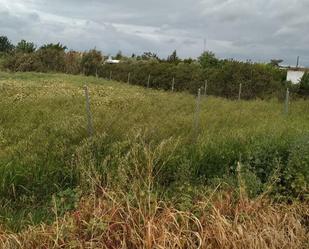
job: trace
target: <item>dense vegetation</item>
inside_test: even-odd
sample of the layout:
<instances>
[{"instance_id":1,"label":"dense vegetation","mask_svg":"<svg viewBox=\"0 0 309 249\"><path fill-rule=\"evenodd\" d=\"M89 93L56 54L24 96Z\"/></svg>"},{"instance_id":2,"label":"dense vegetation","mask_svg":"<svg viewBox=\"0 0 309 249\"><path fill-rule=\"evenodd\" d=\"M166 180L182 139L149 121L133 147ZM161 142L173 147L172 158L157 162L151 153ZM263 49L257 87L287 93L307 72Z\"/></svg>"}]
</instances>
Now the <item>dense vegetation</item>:
<instances>
[{"instance_id":1,"label":"dense vegetation","mask_svg":"<svg viewBox=\"0 0 309 249\"><path fill-rule=\"evenodd\" d=\"M160 58L155 54L147 52L140 56L133 55L130 57L123 56L120 52L114 57L121 60L121 64L105 64L106 57L103 56L101 52L94 49L83 53L74 51L68 51L66 46L59 44L47 44L37 48L33 43L23 40L15 46L5 37L0 38L0 53L2 53L0 64L6 69L16 72L34 71L37 72L57 72L73 74L83 74L115 79L115 80L127 82L129 78L130 83L149 87L157 89L171 89L174 80L174 91L186 91L195 94L199 88L204 88L207 80L207 90L209 94L216 96L231 98L237 98L240 84L242 84L242 98L247 99L266 99L274 97L281 99L283 97L287 87L291 87L290 83L285 81L286 77L286 71L278 69L278 64L276 60L272 60L270 64L264 64L234 61L233 59L225 60L217 59L212 52L205 52L197 59L179 59L175 50L167 59ZM302 96L307 96L306 92L299 88L299 85L291 88L292 91Z\"/></svg>"},{"instance_id":2,"label":"dense vegetation","mask_svg":"<svg viewBox=\"0 0 309 249\"><path fill-rule=\"evenodd\" d=\"M278 200L290 200L294 199L307 200L309 176L309 124L308 101L300 100L291 103L289 116L284 115L283 104L275 100L267 102L258 100L246 102L242 101L238 102L210 97L201 101L200 121L198 131L193 129L196 101L192 95L154 91L90 77L25 73L0 73L1 92L0 105L0 180L1 216L3 222L14 226L27 221L26 217L30 211L34 222L48 217L51 194L66 199L64 210L73 203L80 190L84 193L90 189L89 177L95 175L102 186L127 192L133 194L140 188L147 192L147 176L153 180L152 190L184 207L190 204L195 195L206 186L213 186L223 182L232 187L237 181L237 165L241 164L242 171L249 196L254 197L262 193L272 185L271 195ZM95 136L88 140L84 93L82 85L89 82L92 114L94 120Z\"/></svg>"},{"instance_id":3,"label":"dense vegetation","mask_svg":"<svg viewBox=\"0 0 309 249\"><path fill-rule=\"evenodd\" d=\"M309 95L309 73L305 74L300 84L291 88L290 103L281 101L289 84L285 80L285 72L277 68L278 61L274 60L268 65L217 59L211 52L203 53L197 60L177 58L176 50L164 61L151 53L126 58L120 53L115 57L123 62L115 65L104 64L105 57L97 49L82 53L71 51L61 44L47 44L38 48L32 43L23 40L14 47L6 37L0 37L0 71L0 104L0 248L191 248L283 248L309 248L308 226L309 178L309 101L303 98ZM90 97L90 113L87 113L84 84L88 85ZM94 134L89 133L89 116L93 119ZM194 95L202 87L202 96L199 102ZM241 100L235 101L238 96L240 82L242 86ZM207 91L203 88L207 81Z\"/></svg>"}]
</instances>

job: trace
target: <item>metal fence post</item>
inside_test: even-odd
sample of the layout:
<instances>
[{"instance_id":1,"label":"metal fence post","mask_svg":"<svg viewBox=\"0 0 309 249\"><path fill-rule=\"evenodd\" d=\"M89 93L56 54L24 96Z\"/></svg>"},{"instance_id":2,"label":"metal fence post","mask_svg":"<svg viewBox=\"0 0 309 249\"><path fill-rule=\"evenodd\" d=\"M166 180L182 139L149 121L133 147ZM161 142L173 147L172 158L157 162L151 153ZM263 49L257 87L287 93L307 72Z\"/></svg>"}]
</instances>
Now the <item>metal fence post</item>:
<instances>
[{"instance_id":1,"label":"metal fence post","mask_svg":"<svg viewBox=\"0 0 309 249\"><path fill-rule=\"evenodd\" d=\"M289 89L288 87L286 92L285 107L285 115L288 115L289 113Z\"/></svg>"},{"instance_id":2,"label":"metal fence post","mask_svg":"<svg viewBox=\"0 0 309 249\"><path fill-rule=\"evenodd\" d=\"M87 125L88 133L89 137L92 137L94 132L92 117L90 106L89 92L88 87L86 84L84 87L85 92L86 104L87 121Z\"/></svg>"},{"instance_id":3,"label":"metal fence post","mask_svg":"<svg viewBox=\"0 0 309 249\"><path fill-rule=\"evenodd\" d=\"M194 121L194 141L196 142L198 137L199 131L199 127L200 111L200 106L201 94L201 90L199 87L198 92L198 93L196 101L196 107Z\"/></svg>"},{"instance_id":4,"label":"metal fence post","mask_svg":"<svg viewBox=\"0 0 309 249\"><path fill-rule=\"evenodd\" d=\"M128 76L127 83L130 84L130 77L131 73L129 71Z\"/></svg>"},{"instance_id":5,"label":"metal fence post","mask_svg":"<svg viewBox=\"0 0 309 249\"><path fill-rule=\"evenodd\" d=\"M147 88L151 87L150 86L150 79L151 75L150 74L148 75Z\"/></svg>"},{"instance_id":6,"label":"metal fence post","mask_svg":"<svg viewBox=\"0 0 309 249\"><path fill-rule=\"evenodd\" d=\"M205 80L204 92L205 98L207 96L207 92L208 82L209 81Z\"/></svg>"},{"instance_id":7,"label":"metal fence post","mask_svg":"<svg viewBox=\"0 0 309 249\"><path fill-rule=\"evenodd\" d=\"M239 87L238 100L240 101L241 100L242 86L242 82L241 84L240 82Z\"/></svg>"}]
</instances>

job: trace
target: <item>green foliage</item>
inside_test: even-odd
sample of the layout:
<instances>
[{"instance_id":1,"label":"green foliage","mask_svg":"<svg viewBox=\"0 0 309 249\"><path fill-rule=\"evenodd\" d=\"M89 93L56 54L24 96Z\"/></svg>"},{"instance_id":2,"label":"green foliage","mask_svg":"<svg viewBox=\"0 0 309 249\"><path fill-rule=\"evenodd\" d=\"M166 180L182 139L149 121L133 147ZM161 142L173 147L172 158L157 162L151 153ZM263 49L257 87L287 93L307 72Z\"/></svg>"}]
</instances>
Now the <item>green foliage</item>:
<instances>
[{"instance_id":1,"label":"green foliage","mask_svg":"<svg viewBox=\"0 0 309 249\"><path fill-rule=\"evenodd\" d=\"M69 188L59 192L55 195L53 200L52 207L54 210L54 212L57 212L57 215L64 215L65 213L74 209L77 208L78 203L80 199L81 193L82 192L78 189L71 189Z\"/></svg>"},{"instance_id":2,"label":"green foliage","mask_svg":"<svg viewBox=\"0 0 309 249\"><path fill-rule=\"evenodd\" d=\"M176 64L180 62L180 60L178 56L177 57L177 52L178 51L174 50L171 55L170 54L167 58L167 62L172 63L176 63Z\"/></svg>"},{"instance_id":3,"label":"green foliage","mask_svg":"<svg viewBox=\"0 0 309 249\"><path fill-rule=\"evenodd\" d=\"M300 83L299 90L299 94L302 96L307 96L308 98L309 94L309 72L306 72L303 76Z\"/></svg>"},{"instance_id":4,"label":"green foliage","mask_svg":"<svg viewBox=\"0 0 309 249\"><path fill-rule=\"evenodd\" d=\"M24 41L26 40L22 40L16 45L15 50L16 52L21 53L31 53L35 52L36 48L37 47L33 44L35 43Z\"/></svg>"},{"instance_id":5,"label":"green foliage","mask_svg":"<svg viewBox=\"0 0 309 249\"><path fill-rule=\"evenodd\" d=\"M241 162L244 181L247 193L253 197L265 190L269 184L274 185L272 194L290 198L298 198L305 199L308 188L308 133L309 127L308 102L303 100L293 101L293 108L289 117L282 116L282 103L275 101L244 101L238 102L210 97L201 100L200 127L201 132L196 144L192 144L192 130L196 100L193 95L150 90L90 77L49 74L21 73L12 74L0 73L1 96L0 103L0 204L4 202L1 215L6 212L8 216L19 213L27 207L41 211L41 207L51 202L51 196L55 194L56 203L61 212L74 208L78 195L77 186L85 195L89 191L95 191L98 185L114 189L119 188L131 195L146 193L148 188L157 190L163 194L173 195L173 190L189 194L179 206L190 205L193 195L206 186L211 186L215 183L229 183L232 188L237 186L237 163ZM197 67L194 63L186 65L181 63L167 67L160 63L147 63L139 69L135 65L118 65L123 67L119 72L131 66L137 76L147 69L149 73L158 71L158 77L163 72L167 75L174 71L167 71L177 68L178 77ZM94 122L95 136L88 140L86 125L85 99L82 87L85 82L89 83L91 106ZM198 73L192 78L192 82L200 80ZM160 87L167 87L169 82L162 81ZM273 182L273 175L278 175L278 181ZM160 84L154 80L150 84Z\"/></svg>"},{"instance_id":6,"label":"green foliage","mask_svg":"<svg viewBox=\"0 0 309 249\"><path fill-rule=\"evenodd\" d=\"M37 53L17 53L7 58L4 62L4 67L7 68L12 71L18 71L22 72L31 71L39 71L43 72L47 70L44 67L44 65L40 59L40 58Z\"/></svg>"},{"instance_id":7,"label":"green foliage","mask_svg":"<svg viewBox=\"0 0 309 249\"><path fill-rule=\"evenodd\" d=\"M282 188L283 192L285 196L297 196L305 199L305 195L308 195L309 185L309 135L305 135L294 142L292 147L289 152L289 155L287 167L283 169Z\"/></svg>"},{"instance_id":8,"label":"green foliage","mask_svg":"<svg viewBox=\"0 0 309 249\"><path fill-rule=\"evenodd\" d=\"M249 99L258 98L265 99L275 97L281 98L284 94L285 88L285 80L286 72L268 65L244 63L233 61L221 61L219 66L214 66L214 64L210 67L203 69L200 64L193 61L191 63L183 62L177 64L171 63L164 63L152 60L150 61L145 61L129 62L112 65L103 65L99 71L99 75L104 78L108 78L112 70L113 79L126 82L128 73L132 73L130 83L139 85L146 86L149 73L151 77L150 87L154 88L167 90L171 89L172 79L175 78L175 91L185 91L196 94L198 89L204 86L206 78L208 81L208 94L211 95L229 98L238 98L239 83L242 83L242 99Z\"/></svg>"},{"instance_id":9,"label":"green foliage","mask_svg":"<svg viewBox=\"0 0 309 249\"><path fill-rule=\"evenodd\" d=\"M70 51L65 54L65 72L69 74L79 74L81 71L81 65L82 57L82 53L77 52L73 51Z\"/></svg>"},{"instance_id":10,"label":"green foliage","mask_svg":"<svg viewBox=\"0 0 309 249\"><path fill-rule=\"evenodd\" d=\"M96 75L98 71L98 68L101 66L103 58L101 52L97 50L94 49L84 53L83 54L81 62L81 68L83 69L83 73L86 75Z\"/></svg>"},{"instance_id":11,"label":"green foliage","mask_svg":"<svg viewBox=\"0 0 309 249\"><path fill-rule=\"evenodd\" d=\"M286 88L286 72L277 68L272 65L245 63L231 60L220 60L215 57L215 54L209 51L203 53L197 60L190 59L181 60L177 55L176 49L166 60L162 60L155 54L150 52L146 52L140 56L126 57L119 51L115 58L120 59L121 63L112 65L108 64L102 64L103 58L101 52L94 49L82 54L78 52L72 51L66 52L67 47L59 43L55 44L52 43L44 45L34 52L35 46L31 43L22 40L17 46L16 51L3 59L3 67L12 71L61 72L73 74L83 74L103 77L109 79L111 74L113 79L126 82L130 72L130 83L147 87L150 74L150 87L157 89L162 89L167 90L171 89L173 78L175 79L174 91L185 91L196 95L198 88L203 88L207 79L208 85L207 94L211 95L229 98L233 99L238 98L239 85L242 84L242 99L253 99L257 98L266 99L274 97L282 99ZM306 94L306 83L302 83L299 92L301 96Z\"/></svg>"},{"instance_id":12,"label":"green foliage","mask_svg":"<svg viewBox=\"0 0 309 249\"><path fill-rule=\"evenodd\" d=\"M14 46L9 40L6 36L0 36L0 52L7 53L11 52L14 48Z\"/></svg>"},{"instance_id":13,"label":"green foliage","mask_svg":"<svg viewBox=\"0 0 309 249\"><path fill-rule=\"evenodd\" d=\"M40 47L40 50L46 50L44 49L51 50L49 49L56 50L59 52L64 51L68 48L66 46L61 44L61 43L54 44L52 43L48 43L50 44L46 44Z\"/></svg>"},{"instance_id":14,"label":"green foliage","mask_svg":"<svg viewBox=\"0 0 309 249\"><path fill-rule=\"evenodd\" d=\"M65 70L65 55L64 48L58 47L61 45L54 45L50 44L43 48L40 48L37 52L39 59L42 64L45 71L46 72L51 72L49 71L58 72L64 72Z\"/></svg>"},{"instance_id":15,"label":"green foliage","mask_svg":"<svg viewBox=\"0 0 309 249\"><path fill-rule=\"evenodd\" d=\"M272 59L271 58L270 65L275 67L279 67L280 63L284 62L283 61L282 59Z\"/></svg>"},{"instance_id":16,"label":"green foliage","mask_svg":"<svg viewBox=\"0 0 309 249\"><path fill-rule=\"evenodd\" d=\"M207 52L203 52L201 56L198 59L199 62L204 69L208 68L217 67L219 63L219 60L216 58L214 53L210 51L205 51Z\"/></svg>"},{"instance_id":17,"label":"green foliage","mask_svg":"<svg viewBox=\"0 0 309 249\"><path fill-rule=\"evenodd\" d=\"M120 60L123 59L123 56L121 51L119 50L115 57L116 60Z\"/></svg>"},{"instance_id":18,"label":"green foliage","mask_svg":"<svg viewBox=\"0 0 309 249\"><path fill-rule=\"evenodd\" d=\"M138 60L155 60L159 61L159 56L158 58L157 54L150 52L144 52L142 55L137 57Z\"/></svg>"}]
</instances>

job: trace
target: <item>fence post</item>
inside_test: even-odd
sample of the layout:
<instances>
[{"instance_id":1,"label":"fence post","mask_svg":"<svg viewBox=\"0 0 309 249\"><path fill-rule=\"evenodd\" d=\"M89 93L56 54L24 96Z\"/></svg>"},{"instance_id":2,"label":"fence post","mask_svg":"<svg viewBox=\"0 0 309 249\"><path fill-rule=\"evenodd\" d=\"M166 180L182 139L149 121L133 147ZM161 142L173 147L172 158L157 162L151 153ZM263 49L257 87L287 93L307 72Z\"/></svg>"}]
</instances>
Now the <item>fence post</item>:
<instances>
[{"instance_id":1,"label":"fence post","mask_svg":"<svg viewBox=\"0 0 309 249\"><path fill-rule=\"evenodd\" d=\"M196 142L198 137L199 131L199 124L200 108L201 92L201 88L199 88L198 91L198 93L196 101L196 107L194 119L194 142Z\"/></svg>"},{"instance_id":2,"label":"fence post","mask_svg":"<svg viewBox=\"0 0 309 249\"><path fill-rule=\"evenodd\" d=\"M131 73L129 71L128 76L127 83L130 84L130 77Z\"/></svg>"},{"instance_id":3,"label":"fence post","mask_svg":"<svg viewBox=\"0 0 309 249\"><path fill-rule=\"evenodd\" d=\"M150 79L151 75L150 74L148 75L147 88L151 87L150 86Z\"/></svg>"},{"instance_id":4,"label":"fence post","mask_svg":"<svg viewBox=\"0 0 309 249\"><path fill-rule=\"evenodd\" d=\"M172 85L172 92L174 92L175 82L175 78L173 76Z\"/></svg>"},{"instance_id":5,"label":"fence post","mask_svg":"<svg viewBox=\"0 0 309 249\"><path fill-rule=\"evenodd\" d=\"M208 82L209 81L205 80L204 92L205 98L207 95L207 90Z\"/></svg>"},{"instance_id":6,"label":"fence post","mask_svg":"<svg viewBox=\"0 0 309 249\"><path fill-rule=\"evenodd\" d=\"M242 88L242 83L239 84L239 90L238 99L240 102L241 98Z\"/></svg>"},{"instance_id":7,"label":"fence post","mask_svg":"<svg viewBox=\"0 0 309 249\"><path fill-rule=\"evenodd\" d=\"M110 75L109 79L111 82L112 78L112 71L110 71Z\"/></svg>"},{"instance_id":8,"label":"fence post","mask_svg":"<svg viewBox=\"0 0 309 249\"><path fill-rule=\"evenodd\" d=\"M88 87L86 84L84 87L86 100L86 104L87 120L87 125L88 133L89 137L92 137L94 132L93 125L92 117L90 107L90 103Z\"/></svg>"},{"instance_id":9,"label":"fence post","mask_svg":"<svg viewBox=\"0 0 309 249\"><path fill-rule=\"evenodd\" d=\"M95 74L97 79L98 77L98 69L96 67L96 73Z\"/></svg>"},{"instance_id":10,"label":"fence post","mask_svg":"<svg viewBox=\"0 0 309 249\"><path fill-rule=\"evenodd\" d=\"M285 115L288 115L289 113L289 89L288 87L286 92L285 107Z\"/></svg>"}]
</instances>

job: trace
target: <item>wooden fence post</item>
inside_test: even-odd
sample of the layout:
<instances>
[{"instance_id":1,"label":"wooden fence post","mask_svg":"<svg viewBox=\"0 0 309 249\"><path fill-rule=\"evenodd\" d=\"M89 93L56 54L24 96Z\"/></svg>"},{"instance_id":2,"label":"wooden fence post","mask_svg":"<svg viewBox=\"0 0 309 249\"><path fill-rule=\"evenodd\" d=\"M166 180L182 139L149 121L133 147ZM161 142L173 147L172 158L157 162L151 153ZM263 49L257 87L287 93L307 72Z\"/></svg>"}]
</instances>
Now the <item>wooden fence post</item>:
<instances>
[{"instance_id":1,"label":"wooden fence post","mask_svg":"<svg viewBox=\"0 0 309 249\"><path fill-rule=\"evenodd\" d=\"M173 76L172 83L172 92L174 92L175 82L175 78Z\"/></svg>"}]
</instances>

